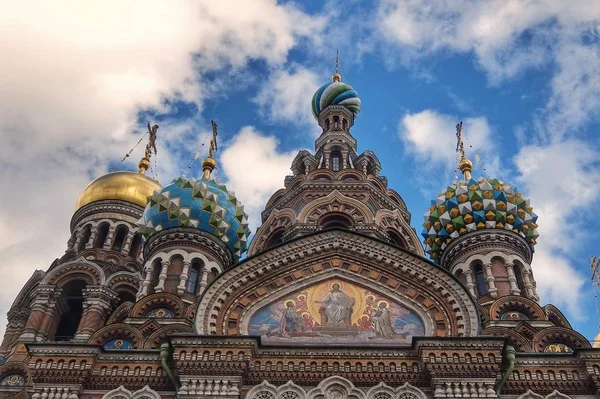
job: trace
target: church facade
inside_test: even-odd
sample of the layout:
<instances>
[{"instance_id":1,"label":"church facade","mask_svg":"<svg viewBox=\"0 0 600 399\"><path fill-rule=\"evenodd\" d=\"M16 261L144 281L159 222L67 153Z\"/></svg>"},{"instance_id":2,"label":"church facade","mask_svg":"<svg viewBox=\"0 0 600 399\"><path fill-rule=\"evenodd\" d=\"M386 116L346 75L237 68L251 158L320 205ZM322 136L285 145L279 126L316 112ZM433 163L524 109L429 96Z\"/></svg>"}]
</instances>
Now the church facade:
<instances>
[{"instance_id":1,"label":"church facade","mask_svg":"<svg viewBox=\"0 0 600 399\"><path fill-rule=\"evenodd\" d=\"M247 217L238 198L210 176L216 165L212 150L202 164L204 175L198 179L180 178L163 187L146 175L157 127L149 127L151 140L138 172L114 172L97 178L84 189L77 202L66 252L45 271L35 271L8 311L8 325L0 349L0 398L39 399L168 399L183 398L264 399L591 398L600 396L600 350L591 347L554 305L541 305L531 265L537 237L537 218L528 200L512 186L496 178L472 178L472 165L462 150L461 125L457 131L463 179L444 188L425 213L421 238L411 226L411 215L400 195L388 186L378 159L371 150L360 153L351 129L360 110L358 94L338 76L317 90L310 105L322 132L315 142L315 152L300 151L291 165L292 173L264 206L261 225L250 243Z\"/></svg>"}]
</instances>

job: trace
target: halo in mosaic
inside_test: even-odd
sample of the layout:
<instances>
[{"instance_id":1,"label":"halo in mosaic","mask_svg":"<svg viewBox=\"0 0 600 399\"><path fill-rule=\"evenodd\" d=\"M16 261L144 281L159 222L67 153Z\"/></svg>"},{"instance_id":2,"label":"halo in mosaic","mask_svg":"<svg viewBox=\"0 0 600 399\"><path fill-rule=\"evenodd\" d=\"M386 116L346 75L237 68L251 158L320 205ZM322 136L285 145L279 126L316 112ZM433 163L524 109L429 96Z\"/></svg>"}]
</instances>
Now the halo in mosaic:
<instances>
[{"instance_id":1,"label":"halo in mosaic","mask_svg":"<svg viewBox=\"0 0 600 399\"><path fill-rule=\"evenodd\" d=\"M536 244L536 240L539 235L536 224L538 216L534 213L529 200L524 198L517 189L500 180L493 178L486 179L482 177L477 180L471 179L453 184L444 189L434 201L424 216L423 230L422 234L425 239L425 250L435 262L439 262L443 250L455 239L472 231L486 229L502 229L512 231L524 237L532 246Z\"/></svg>"},{"instance_id":2,"label":"halo in mosaic","mask_svg":"<svg viewBox=\"0 0 600 399\"><path fill-rule=\"evenodd\" d=\"M340 105L344 106L356 115L360 113L361 100L358 97L358 93L349 85L335 80L334 82L325 84L317 90L313 96L311 103L312 105L313 116L317 119L320 112L328 106L333 105Z\"/></svg>"},{"instance_id":3,"label":"halo in mosaic","mask_svg":"<svg viewBox=\"0 0 600 399\"><path fill-rule=\"evenodd\" d=\"M225 186L213 180L196 179L180 177L148 198L148 203L141 218L138 222L139 230L147 238L156 232L175 227L192 227L214 235L226 244L233 253L237 261L247 248L247 243L250 232L248 225L248 217L241 202L235 197L235 193L228 191Z\"/></svg>"}]
</instances>

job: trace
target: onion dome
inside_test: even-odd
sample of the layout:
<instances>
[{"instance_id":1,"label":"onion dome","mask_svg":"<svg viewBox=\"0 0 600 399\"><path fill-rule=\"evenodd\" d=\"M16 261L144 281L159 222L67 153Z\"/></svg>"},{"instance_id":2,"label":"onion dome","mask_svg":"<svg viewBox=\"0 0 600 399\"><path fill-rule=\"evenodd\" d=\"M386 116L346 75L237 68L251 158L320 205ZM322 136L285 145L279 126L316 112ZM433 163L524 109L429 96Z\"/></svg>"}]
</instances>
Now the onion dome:
<instances>
[{"instance_id":1,"label":"onion dome","mask_svg":"<svg viewBox=\"0 0 600 399\"><path fill-rule=\"evenodd\" d=\"M360 114L360 108L361 102L356 91L349 85L340 81L341 77L337 72L333 76L333 82L322 86L314 93L312 100L312 111L315 118L318 119L319 114L322 110L331 105L342 105L348 109L356 115Z\"/></svg>"},{"instance_id":2,"label":"onion dome","mask_svg":"<svg viewBox=\"0 0 600 399\"><path fill-rule=\"evenodd\" d=\"M76 211L85 205L102 200L119 200L128 202L142 207L146 207L147 199L155 190L160 190L162 186L156 181L142 173L125 171L119 171L103 175L92 181L83 191L78 198L75 208Z\"/></svg>"},{"instance_id":3,"label":"onion dome","mask_svg":"<svg viewBox=\"0 0 600 399\"><path fill-rule=\"evenodd\" d=\"M503 229L517 233L526 239L532 246L536 244L536 240L539 235L536 224L538 216L534 213L529 201L515 188L500 180L493 178L486 179L482 177L477 180L471 178L451 185L442 191L425 214L422 234L425 239L425 249L433 261L439 262L442 251L455 239L472 231L486 229Z\"/></svg>"},{"instance_id":4,"label":"onion dome","mask_svg":"<svg viewBox=\"0 0 600 399\"><path fill-rule=\"evenodd\" d=\"M233 192L229 192L225 186L211 179L208 173L208 179L204 178L198 180L191 178L180 177L150 196L142 217L138 222L140 232L148 237L157 232L174 227L187 227L196 228L215 236L225 243L237 260L246 250L246 246L250 232L248 225L248 218L242 205Z\"/></svg>"}]
</instances>

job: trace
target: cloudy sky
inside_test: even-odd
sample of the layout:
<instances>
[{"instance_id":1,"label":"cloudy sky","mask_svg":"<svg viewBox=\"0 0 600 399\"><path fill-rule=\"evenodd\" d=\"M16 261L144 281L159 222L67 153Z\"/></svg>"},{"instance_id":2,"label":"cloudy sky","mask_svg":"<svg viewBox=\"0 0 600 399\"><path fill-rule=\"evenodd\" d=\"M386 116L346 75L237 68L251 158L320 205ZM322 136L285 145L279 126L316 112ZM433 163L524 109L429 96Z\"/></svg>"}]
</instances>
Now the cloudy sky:
<instances>
[{"instance_id":1,"label":"cloudy sky","mask_svg":"<svg viewBox=\"0 0 600 399\"><path fill-rule=\"evenodd\" d=\"M221 146L219 175L247 206L255 230L262 207L272 192L281 187L296 150L313 148L317 130L308 104L314 91L331 78L335 49L340 50L343 79L357 90L364 106L353 130L360 150L373 149L383 163L383 173L406 201L418 232L429 201L455 177L455 123L464 120L468 153L480 156L474 175L494 175L517 186L529 198L539 218L540 236L532 265L543 302L558 305L589 340L598 332L593 292L589 279L589 255L598 254L599 223L596 208L600 203L600 4L595 0L486 0L409 0L297 2L266 0L176 1L5 2L0 3L0 167L0 334L12 300L35 269L45 269L65 251L75 200L88 181L114 168L132 171L143 150L137 146L130 162L119 163L124 154L140 139L147 121L159 123L157 166L152 172L164 185L181 174L200 175L198 164L186 169L197 150L204 151L211 118L219 123Z\"/></svg>"}]
</instances>

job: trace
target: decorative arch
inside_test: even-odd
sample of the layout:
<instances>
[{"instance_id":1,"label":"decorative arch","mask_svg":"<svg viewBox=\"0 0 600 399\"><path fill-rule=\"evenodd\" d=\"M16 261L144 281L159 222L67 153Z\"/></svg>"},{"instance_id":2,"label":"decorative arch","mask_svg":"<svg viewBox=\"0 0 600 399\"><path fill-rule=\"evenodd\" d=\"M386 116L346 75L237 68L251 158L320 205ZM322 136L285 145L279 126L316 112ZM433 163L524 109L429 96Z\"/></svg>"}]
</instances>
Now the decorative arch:
<instances>
[{"instance_id":1,"label":"decorative arch","mask_svg":"<svg viewBox=\"0 0 600 399\"><path fill-rule=\"evenodd\" d=\"M106 393L101 399L161 399L160 395L157 392L153 390L147 385L143 388L134 392L127 389L122 385L117 388Z\"/></svg>"},{"instance_id":2,"label":"decorative arch","mask_svg":"<svg viewBox=\"0 0 600 399\"><path fill-rule=\"evenodd\" d=\"M528 298L517 295L512 295L503 297L495 301L490 307L489 314L491 320L500 320L502 315L507 311L512 310L517 310L525 313L533 320L546 320L546 314L542 308L534 301Z\"/></svg>"},{"instance_id":3,"label":"decorative arch","mask_svg":"<svg viewBox=\"0 0 600 399\"><path fill-rule=\"evenodd\" d=\"M106 281L106 285L115 292L119 292L120 290L125 289L131 292L135 296L139 286L141 276L139 272L120 271L111 275Z\"/></svg>"},{"instance_id":4,"label":"decorative arch","mask_svg":"<svg viewBox=\"0 0 600 399\"><path fill-rule=\"evenodd\" d=\"M344 195L336 189L325 197L320 198L311 202L304 207L297 218L298 223L315 224L321 217L327 213L334 212L343 213L348 215L353 219L355 224L362 224L373 223L374 217L370 209L363 203L350 197Z\"/></svg>"},{"instance_id":5,"label":"decorative arch","mask_svg":"<svg viewBox=\"0 0 600 399\"><path fill-rule=\"evenodd\" d=\"M517 397L517 399L543 399L545 398L541 395L535 393L529 389L528 391L523 394Z\"/></svg>"},{"instance_id":6,"label":"decorative arch","mask_svg":"<svg viewBox=\"0 0 600 399\"><path fill-rule=\"evenodd\" d=\"M140 331L139 331L134 327L128 324L121 323L115 324L108 325L95 332L87 342L91 344L104 344L114 338L125 338L129 340L134 348L141 348L143 345L144 338Z\"/></svg>"},{"instance_id":7,"label":"decorative arch","mask_svg":"<svg viewBox=\"0 0 600 399\"><path fill-rule=\"evenodd\" d=\"M134 302L125 302L117 307L117 308L111 315L107 321L105 325L109 325L117 323L121 323L129 316L134 305Z\"/></svg>"},{"instance_id":8,"label":"decorative arch","mask_svg":"<svg viewBox=\"0 0 600 399\"><path fill-rule=\"evenodd\" d=\"M482 335L499 336L505 337L509 339L510 344L514 346L518 352L533 352L531 341L519 333L516 328L496 327L490 327L482 331Z\"/></svg>"},{"instance_id":9,"label":"decorative arch","mask_svg":"<svg viewBox=\"0 0 600 399\"><path fill-rule=\"evenodd\" d=\"M394 230L402 239L406 244L406 249L416 253L421 256L425 255L423 248L418 238L409 223L404 218L403 214L397 209L392 210L382 209L377 212L375 216L375 222L376 224L385 228Z\"/></svg>"},{"instance_id":10,"label":"decorative arch","mask_svg":"<svg viewBox=\"0 0 600 399\"><path fill-rule=\"evenodd\" d=\"M588 340L579 333L570 329L562 327L549 327L538 332L533 338L533 350L537 352L543 352L548 345L555 344L563 344L568 346L573 350L584 348L590 348L591 346Z\"/></svg>"},{"instance_id":11,"label":"decorative arch","mask_svg":"<svg viewBox=\"0 0 600 399\"><path fill-rule=\"evenodd\" d=\"M549 304L542 307L547 316L547 319L557 326L560 327L564 327L572 330L572 327L568 320L560 310L556 306Z\"/></svg>"},{"instance_id":12,"label":"decorative arch","mask_svg":"<svg viewBox=\"0 0 600 399\"><path fill-rule=\"evenodd\" d=\"M412 385L407 382L403 385L395 388L389 386L382 382L367 391L366 399L382 399L386 398L393 399L427 399L426 394L418 388Z\"/></svg>"},{"instance_id":13,"label":"decorative arch","mask_svg":"<svg viewBox=\"0 0 600 399\"><path fill-rule=\"evenodd\" d=\"M78 279L85 281L87 285L105 285L106 278L103 270L100 266L93 262L91 262L82 257L80 257L74 261L68 262L60 265L50 271L45 275L40 284L54 285L61 287L73 280Z\"/></svg>"},{"instance_id":14,"label":"decorative arch","mask_svg":"<svg viewBox=\"0 0 600 399\"><path fill-rule=\"evenodd\" d=\"M436 314L434 335L473 336L478 334L480 323L475 301L462 284L447 271L409 252L402 250L370 237L343 230L332 230L302 237L282 244L277 251L268 251L246 259L231 270L226 270L205 292L198 302L195 319L195 331L201 335L237 334L243 331L242 321L258 301L267 306L266 300L279 298L313 282L324 281L328 278L345 278L364 286L369 284L373 290L388 298L397 298L399 292L404 297L422 305L414 304L411 308L425 308L428 315ZM429 304L424 304L426 298Z\"/></svg>"},{"instance_id":15,"label":"decorative arch","mask_svg":"<svg viewBox=\"0 0 600 399\"><path fill-rule=\"evenodd\" d=\"M288 208L284 209L273 211L264 222L257 232L254 238L250 244L248 252L249 256L262 251L266 249L269 239L276 230L281 229L287 230L291 227L296 219L296 215L294 211Z\"/></svg>"},{"instance_id":16,"label":"decorative arch","mask_svg":"<svg viewBox=\"0 0 600 399\"><path fill-rule=\"evenodd\" d=\"M182 318L184 314L184 309L185 307L183 301L178 297L170 293L162 292L164 293L157 293L148 295L136 303L131 313L131 317L144 317L147 312L156 307L166 307L173 311L175 318Z\"/></svg>"},{"instance_id":17,"label":"decorative arch","mask_svg":"<svg viewBox=\"0 0 600 399\"><path fill-rule=\"evenodd\" d=\"M181 323L177 323L164 326L160 328L150 335L146 340L144 347L146 349L155 349L159 347L162 343L166 342L168 334L181 332L182 333L191 333L193 329L189 325Z\"/></svg>"},{"instance_id":18,"label":"decorative arch","mask_svg":"<svg viewBox=\"0 0 600 399\"><path fill-rule=\"evenodd\" d=\"M352 382L340 376L331 376L321 381L318 386L312 389L307 392L307 399L311 399L337 397L351 399L366 399L366 396L364 392L354 386Z\"/></svg>"},{"instance_id":19,"label":"decorative arch","mask_svg":"<svg viewBox=\"0 0 600 399\"><path fill-rule=\"evenodd\" d=\"M25 363L18 361L8 361L0 367L0 385L6 385L15 387L20 386L28 386L32 384L32 380L30 372L28 367Z\"/></svg>"}]
</instances>

